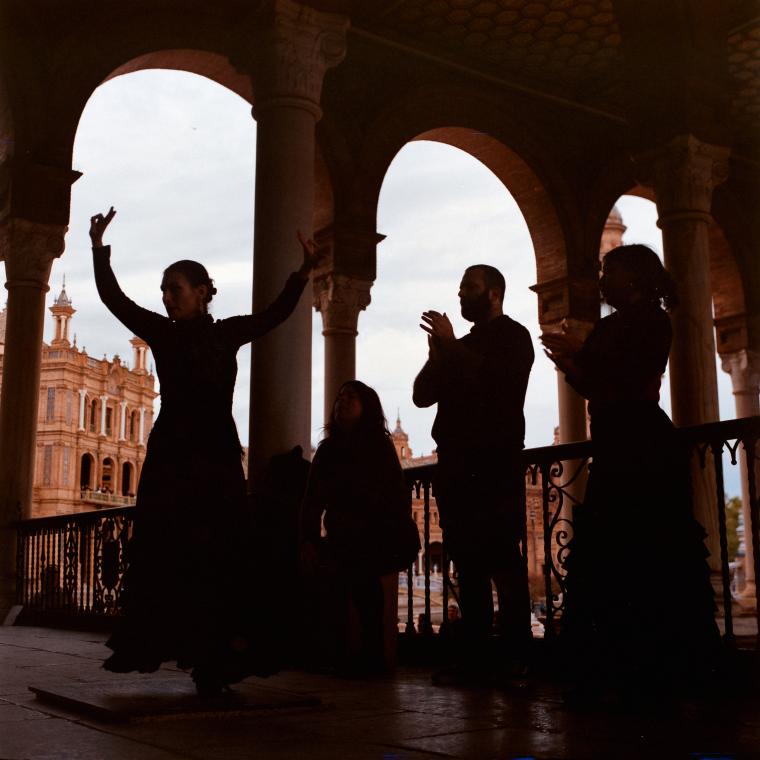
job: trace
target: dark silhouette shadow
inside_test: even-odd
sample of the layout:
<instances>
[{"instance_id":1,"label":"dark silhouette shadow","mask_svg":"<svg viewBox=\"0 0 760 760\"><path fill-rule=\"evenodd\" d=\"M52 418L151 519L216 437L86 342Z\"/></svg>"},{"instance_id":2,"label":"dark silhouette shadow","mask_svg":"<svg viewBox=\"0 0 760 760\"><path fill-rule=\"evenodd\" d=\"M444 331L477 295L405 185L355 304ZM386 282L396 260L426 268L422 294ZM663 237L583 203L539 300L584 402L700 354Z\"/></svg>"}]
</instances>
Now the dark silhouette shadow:
<instances>
[{"instance_id":1,"label":"dark silhouette shadow","mask_svg":"<svg viewBox=\"0 0 760 760\"><path fill-rule=\"evenodd\" d=\"M211 696L251 674L267 676L280 668L279 640L270 619L255 606L253 593L258 568L251 547L251 515L246 493L240 443L231 410L237 369L236 356L239 347L268 333L288 317L297 304L316 259L313 243L301 239L305 260L300 270L289 278L282 292L267 309L257 314L214 320L206 309L216 290L204 266L189 259L173 263L164 272L161 287L168 318L138 306L123 293L110 266L110 247L102 245L102 235L115 213L112 207L108 214L91 217L91 231L96 286L102 302L128 329L147 342L153 353L161 386L162 407L150 435L137 494L133 536L129 544L121 598L123 619L107 643L114 653L103 665L113 672L154 672L162 662L175 660L180 668L190 669L200 695Z\"/></svg>"},{"instance_id":2,"label":"dark silhouette shadow","mask_svg":"<svg viewBox=\"0 0 760 760\"><path fill-rule=\"evenodd\" d=\"M422 408L438 404L432 435L437 444L438 466L434 489L447 552L457 568L462 622L458 662L434 678L439 682L490 682L496 673L523 670L528 659L531 641L530 606L526 560L520 547L525 535L524 476L521 461L525 429L523 405L534 354L530 335L524 327L503 313L505 281L498 269L485 265L475 265L465 270L459 290L462 317L474 324L469 334L457 340L447 316L434 311L423 312L421 328L428 334L429 358L414 382L414 403ZM499 602L499 654L494 662L489 645L493 620L492 582L496 586Z\"/></svg>"},{"instance_id":3,"label":"dark silhouette shadow","mask_svg":"<svg viewBox=\"0 0 760 760\"><path fill-rule=\"evenodd\" d=\"M411 493L405 482L379 399L374 389L358 381L349 381L341 387L322 441L313 460L302 512L302 563L324 614L321 618L334 621L332 640L327 655L342 670L360 675L381 672L390 665L384 644L384 613L385 599L382 578L408 568L414 560L420 547L418 532L411 515ZM355 609L359 630L358 649L350 639L349 609ZM326 536L321 537L322 520ZM333 594L323 596L328 587Z\"/></svg>"},{"instance_id":4,"label":"dark silhouette shadow","mask_svg":"<svg viewBox=\"0 0 760 760\"><path fill-rule=\"evenodd\" d=\"M617 247L606 255L600 286L604 298L617 311L599 321L583 343L567 333L543 336L550 356L565 373L568 381L588 400L594 455L584 503L574 511L574 533L567 562L566 606L561 633L566 661L573 663L580 686L571 699L629 698L647 704L714 668L720 642L701 526L692 517L689 456L670 420L659 405L660 382L667 363L672 333L667 311L677 304L674 284L655 253L643 245Z\"/></svg>"}]
</instances>

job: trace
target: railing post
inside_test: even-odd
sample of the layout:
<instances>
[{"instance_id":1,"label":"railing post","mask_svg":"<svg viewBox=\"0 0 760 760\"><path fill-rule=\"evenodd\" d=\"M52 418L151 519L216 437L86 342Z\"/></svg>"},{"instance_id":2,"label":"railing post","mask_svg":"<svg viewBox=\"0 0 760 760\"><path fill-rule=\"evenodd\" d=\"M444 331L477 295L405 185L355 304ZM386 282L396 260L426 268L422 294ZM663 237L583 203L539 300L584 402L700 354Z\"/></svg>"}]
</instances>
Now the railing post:
<instances>
[{"instance_id":1,"label":"railing post","mask_svg":"<svg viewBox=\"0 0 760 760\"><path fill-rule=\"evenodd\" d=\"M424 562L425 624L424 634L429 637L432 633L431 609L430 566L430 481L426 479L423 483L424 517Z\"/></svg>"},{"instance_id":2,"label":"railing post","mask_svg":"<svg viewBox=\"0 0 760 760\"><path fill-rule=\"evenodd\" d=\"M757 425L754 429L749 431L743 442L746 454L745 460L747 468L747 475L749 498L750 526L745 526L745 532L749 527L754 554L754 559L756 586L756 616L757 624L756 649L760 651L760 506L758 499L756 472L758 435L757 434Z\"/></svg>"},{"instance_id":3,"label":"railing post","mask_svg":"<svg viewBox=\"0 0 760 760\"><path fill-rule=\"evenodd\" d=\"M719 528L719 538L725 630L724 641L729 647L734 648L736 643L733 628L732 600L730 586L725 503L725 489L722 457L723 439L714 439L709 443L712 452L716 478L716 500Z\"/></svg>"},{"instance_id":4,"label":"railing post","mask_svg":"<svg viewBox=\"0 0 760 760\"><path fill-rule=\"evenodd\" d=\"M551 641L554 635L553 625L554 615L552 584L552 555L551 544L552 538L551 521L549 517L549 478L551 466L542 461L540 466L542 489L542 503L544 534L544 569L546 614L544 632L545 639Z\"/></svg>"},{"instance_id":5,"label":"railing post","mask_svg":"<svg viewBox=\"0 0 760 760\"><path fill-rule=\"evenodd\" d=\"M413 607L413 587L414 579L413 566L410 566L407 570L407 620L405 630L405 634L415 634Z\"/></svg>"}]
</instances>

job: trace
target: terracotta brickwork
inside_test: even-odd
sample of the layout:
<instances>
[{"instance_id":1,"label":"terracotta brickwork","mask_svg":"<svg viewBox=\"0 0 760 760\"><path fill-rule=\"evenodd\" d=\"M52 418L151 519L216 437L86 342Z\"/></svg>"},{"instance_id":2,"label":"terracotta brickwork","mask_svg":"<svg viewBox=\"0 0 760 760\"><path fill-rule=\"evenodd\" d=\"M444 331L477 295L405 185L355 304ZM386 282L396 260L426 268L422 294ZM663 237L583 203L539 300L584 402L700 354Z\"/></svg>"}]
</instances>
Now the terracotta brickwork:
<instances>
[{"instance_id":1,"label":"terracotta brickwork","mask_svg":"<svg viewBox=\"0 0 760 760\"><path fill-rule=\"evenodd\" d=\"M145 452L145 444L153 422L153 405L156 395L154 374L146 368L147 344L135 337L132 341L134 362L131 370L116 354L112 359L92 357L69 340L74 310L64 288L51 308L54 324L54 338L41 346L41 369L32 510L33 517L70 513L134 503L134 498ZM4 348L5 310L0 315L0 349ZM3 357L0 352L0 370Z\"/></svg>"}]
</instances>

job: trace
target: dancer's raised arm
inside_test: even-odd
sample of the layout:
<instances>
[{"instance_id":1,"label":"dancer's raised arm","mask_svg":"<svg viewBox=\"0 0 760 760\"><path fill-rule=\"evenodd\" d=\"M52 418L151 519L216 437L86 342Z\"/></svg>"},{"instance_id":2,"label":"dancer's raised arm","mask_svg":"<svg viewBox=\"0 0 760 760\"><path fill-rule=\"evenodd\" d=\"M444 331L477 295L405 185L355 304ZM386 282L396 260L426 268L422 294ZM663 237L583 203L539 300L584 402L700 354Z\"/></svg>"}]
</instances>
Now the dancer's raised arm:
<instances>
[{"instance_id":1,"label":"dancer's raised arm","mask_svg":"<svg viewBox=\"0 0 760 760\"><path fill-rule=\"evenodd\" d=\"M117 319L136 335L149 343L156 338L159 331L165 328L168 321L165 317L139 306L125 295L121 289L110 265L110 246L103 244L103 234L117 212L112 206L106 214L97 214L91 217L90 236L93 248L93 263L96 285L100 299Z\"/></svg>"},{"instance_id":2,"label":"dancer's raised arm","mask_svg":"<svg viewBox=\"0 0 760 760\"><path fill-rule=\"evenodd\" d=\"M288 278L282 291L268 307L255 314L233 317L223 321L231 341L243 345L267 333L288 318L295 308L314 268L320 263L322 257L314 241L306 238L299 230L296 235L302 247L303 257L301 267Z\"/></svg>"}]
</instances>

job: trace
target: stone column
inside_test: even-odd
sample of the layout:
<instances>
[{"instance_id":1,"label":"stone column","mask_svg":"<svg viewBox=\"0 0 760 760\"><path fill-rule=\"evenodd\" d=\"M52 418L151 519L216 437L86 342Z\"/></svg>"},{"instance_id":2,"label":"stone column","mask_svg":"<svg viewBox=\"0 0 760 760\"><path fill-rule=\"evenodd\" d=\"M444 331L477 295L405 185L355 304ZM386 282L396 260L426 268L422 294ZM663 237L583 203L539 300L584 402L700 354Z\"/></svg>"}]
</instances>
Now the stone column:
<instances>
[{"instance_id":1,"label":"stone column","mask_svg":"<svg viewBox=\"0 0 760 760\"><path fill-rule=\"evenodd\" d=\"M644 162L650 184L654 187L658 212L658 225L662 230L665 265L675 280L681 303L672 313L673 341L670 356L670 380L673 423L681 428L719 420L715 343L712 310L712 293L710 279L708 226L711 222L710 212L713 188L726 177L729 149L704 143L691 135L683 135L675 138L663 148L647 156ZM707 532L706 544L710 554L709 562L714 571L720 571L719 531L716 504L715 472L711 461L703 470L694 456L692 467L692 479L694 498L694 513Z\"/></svg>"},{"instance_id":2,"label":"stone column","mask_svg":"<svg viewBox=\"0 0 760 760\"><path fill-rule=\"evenodd\" d=\"M141 406L140 408L139 427L139 431L138 446L144 446L145 422L146 408Z\"/></svg>"},{"instance_id":3,"label":"stone column","mask_svg":"<svg viewBox=\"0 0 760 760\"><path fill-rule=\"evenodd\" d=\"M564 374L556 369L557 377L559 424L559 444L587 440L588 434L586 400L576 392L566 380Z\"/></svg>"},{"instance_id":4,"label":"stone column","mask_svg":"<svg viewBox=\"0 0 760 760\"><path fill-rule=\"evenodd\" d=\"M563 444L587 440L588 436L587 406L586 401L567 381L564 374L557 369L557 381L559 428L558 443ZM583 502L588 475L587 468L565 489L569 498L563 505L563 515L565 519L572 520L572 506ZM585 339L592 329L592 324L582 320L564 319L565 327L573 334ZM560 482L571 479L582 464L582 460L570 460L564 463L564 476Z\"/></svg>"},{"instance_id":5,"label":"stone column","mask_svg":"<svg viewBox=\"0 0 760 760\"><path fill-rule=\"evenodd\" d=\"M45 313L45 300L52 263L64 250L65 226L37 223L21 218L9 217L0 226L0 254L5 262L7 297L7 314L0 409L0 615L8 610L14 602L16 567L16 537L13 521L30 517L38 416L41 354Z\"/></svg>"},{"instance_id":6,"label":"stone column","mask_svg":"<svg viewBox=\"0 0 760 760\"><path fill-rule=\"evenodd\" d=\"M288 275L299 267L302 255L295 231L311 234L314 200L315 124L322 114L319 105L323 76L328 68L340 62L345 54L345 35L348 23L344 17L320 12L288 0L274 0L270 25L259 33L253 52L254 117L257 121L253 310L259 311L267 306L280 291ZM308 453L311 441L311 309L305 297L285 323L254 343L252 353L250 421L249 474L254 481L272 456L300 444Z\"/></svg>"},{"instance_id":7,"label":"stone column","mask_svg":"<svg viewBox=\"0 0 760 760\"><path fill-rule=\"evenodd\" d=\"M324 367L325 378L324 387L324 418L325 424L329 421L334 401L342 384L356 377L356 352L355 347L359 312L367 308L371 300L370 291L373 282L331 272L314 278L314 307L322 315L325 350Z\"/></svg>"},{"instance_id":8,"label":"stone column","mask_svg":"<svg viewBox=\"0 0 760 760\"><path fill-rule=\"evenodd\" d=\"M127 400L120 400L120 425L119 440L122 441L126 440L126 420Z\"/></svg>"},{"instance_id":9,"label":"stone column","mask_svg":"<svg viewBox=\"0 0 760 760\"><path fill-rule=\"evenodd\" d=\"M730 375L735 399L736 417L740 418L760 415L760 354L750 350L740 350L733 353L721 355L722 369ZM745 585L739 592L739 596L751 602L756 599L756 586L752 532L746 454L743 447L739 445L739 460L741 483L741 496L745 535L744 542L745 546L744 569ZM760 467L756 467L756 482L760 483Z\"/></svg>"},{"instance_id":10,"label":"stone column","mask_svg":"<svg viewBox=\"0 0 760 760\"><path fill-rule=\"evenodd\" d=\"M86 391L85 389L79 389L80 402L79 405L79 422L78 427L79 431L85 431L85 413Z\"/></svg>"}]
</instances>

